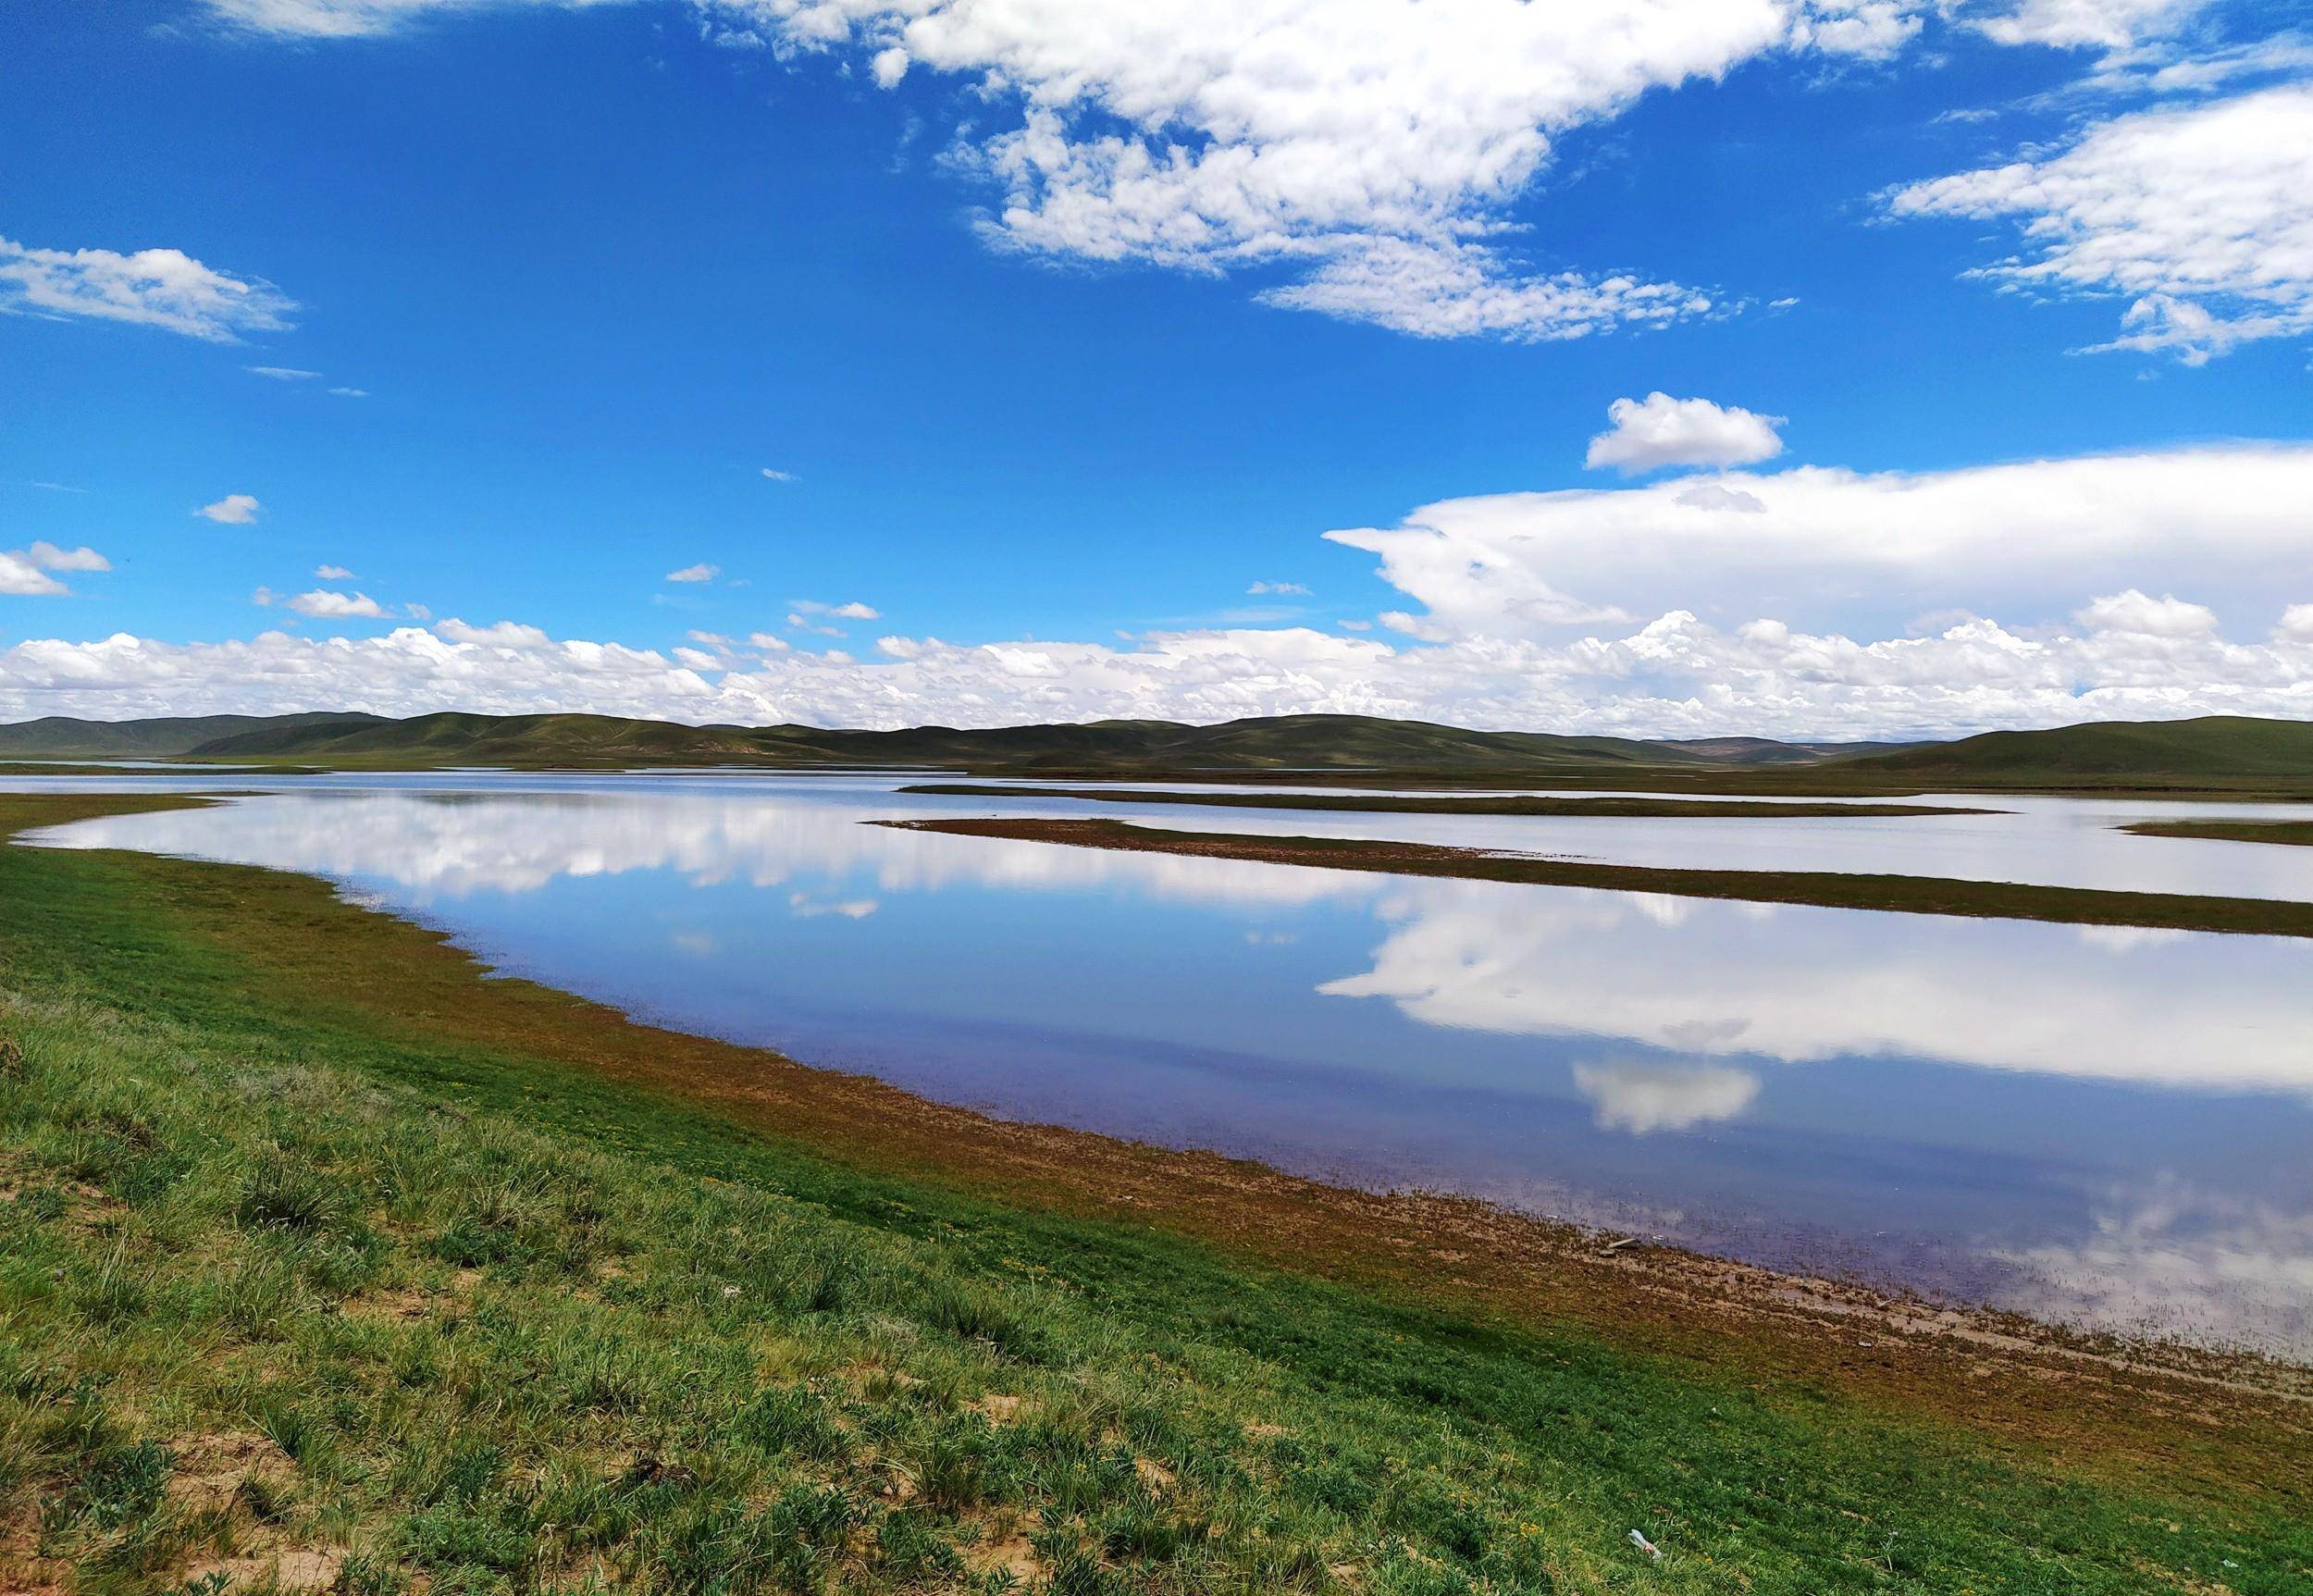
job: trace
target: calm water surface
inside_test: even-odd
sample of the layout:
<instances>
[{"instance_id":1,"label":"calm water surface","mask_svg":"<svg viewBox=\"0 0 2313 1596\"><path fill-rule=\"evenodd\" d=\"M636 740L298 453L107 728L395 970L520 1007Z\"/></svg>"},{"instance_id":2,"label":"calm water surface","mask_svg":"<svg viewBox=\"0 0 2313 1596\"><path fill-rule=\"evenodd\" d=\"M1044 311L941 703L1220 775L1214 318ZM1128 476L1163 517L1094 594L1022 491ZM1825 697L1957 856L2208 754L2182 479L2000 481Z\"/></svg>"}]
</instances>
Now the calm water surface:
<instances>
[{"instance_id":1,"label":"calm water surface","mask_svg":"<svg viewBox=\"0 0 2313 1596\"><path fill-rule=\"evenodd\" d=\"M493 964L688 1029L760 1044L1000 1114L1260 1157L1295 1170L1376 1187L1424 1185L1666 1238L1770 1264L1849 1273L2075 1320L2313 1354L2313 942L1891 915L1365 874L896 832L862 821L939 813L1096 813L1194 829L1402 836L1648 863L1871 870L2313 899L2313 849L2131 837L2111 827L2153 813L2305 813L2304 809L1994 800L2012 814L1790 822L1366 816L894 797L889 779L500 775L289 779L212 810L103 820L45 834L59 846L124 847L306 871L450 933Z\"/></svg>"}]
</instances>

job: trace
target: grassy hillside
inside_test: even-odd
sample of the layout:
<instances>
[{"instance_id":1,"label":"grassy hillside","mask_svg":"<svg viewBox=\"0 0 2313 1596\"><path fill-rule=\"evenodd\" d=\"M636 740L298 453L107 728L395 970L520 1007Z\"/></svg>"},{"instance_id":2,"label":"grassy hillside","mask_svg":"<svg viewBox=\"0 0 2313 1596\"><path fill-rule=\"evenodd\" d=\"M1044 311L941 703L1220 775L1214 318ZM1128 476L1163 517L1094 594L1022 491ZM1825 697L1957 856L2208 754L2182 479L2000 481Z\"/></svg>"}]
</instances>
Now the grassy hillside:
<instances>
[{"instance_id":1,"label":"grassy hillside","mask_svg":"<svg viewBox=\"0 0 2313 1596\"><path fill-rule=\"evenodd\" d=\"M275 716L229 715L153 718L115 722L54 717L0 724L0 759L168 758L185 754L203 744L236 735L271 731L291 734L373 723L379 718L347 711Z\"/></svg>"},{"instance_id":2,"label":"grassy hillside","mask_svg":"<svg viewBox=\"0 0 2313 1596\"><path fill-rule=\"evenodd\" d=\"M2050 786L2074 780L2127 780L2177 782L2249 778L2313 780L2313 722L2214 716L2169 722L2091 724L2041 731L2002 732L1847 761L1842 769L1853 773L1886 774L1912 779L1950 779Z\"/></svg>"},{"instance_id":3,"label":"grassy hillside","mask_svg":"<svg viewBox=\"0 0 2313 1596\"><path fill-rule=\"evenodd\" d=\"M1416 722L1327 715L1256 718L1202 727L1158 721L1116 721L967 730L933 726L882 732L717 725L699 727L589 715L485 716L448 713L346 727L281 725L220 737L198 749L204 758L289 757L339 761L413 760L521 764L698 761L898 767L933 764L1009 770L1160 769L1190 771L1402 770L1456 772L1703 764L1706 757L1675 746L1615 738L1480 732Z\"/></svg>"},{"instance_id":4,"label":"grassy hillside","mask_svg":"<svg viewBox=\"0 0 2313 1596\"><path fill-rule=\"evenodd\" d=\"M722 1083L778 1070L779 1060L639 1028L521 982L491 980L419 929L340 903L313 881L177 860L0 847L0 1588L204 1593L326 1586L348 1593L560 1590L1213 1592L1471 1596L1478 1592L2137 1592L2152 1587L2280 1596L2313 1570L2305 1427L2294 1403L2076 1356L2034 1367L1997 1341L1946 1353L1834 1315L1817 1356L1785 1367L1760 1349L1801 1346L1787 1300L1753 1341L1727 1301L1691 1326L1701 1356L1628 1341L1661 1308L1596 1261L1569 1305L1623 1293L1593 1323L1536 1309L1476 1315L1426 1266L1427 1295L1325 1281L1249 1258L1272 1227L1214 1243L1135 1217L995 1199L954 1182L838 1157L780 1114L748 1120L621 1078L607 1061L626 1034L648 1058L714 1051ZM0 830L58 819L80 800L6 799ZM1020 1144L1024 1128L983 1127L974 1148ZM1220 1194L1256 1189L1248 1170L1215 1167Z\"/></svg>"}]
</instances>

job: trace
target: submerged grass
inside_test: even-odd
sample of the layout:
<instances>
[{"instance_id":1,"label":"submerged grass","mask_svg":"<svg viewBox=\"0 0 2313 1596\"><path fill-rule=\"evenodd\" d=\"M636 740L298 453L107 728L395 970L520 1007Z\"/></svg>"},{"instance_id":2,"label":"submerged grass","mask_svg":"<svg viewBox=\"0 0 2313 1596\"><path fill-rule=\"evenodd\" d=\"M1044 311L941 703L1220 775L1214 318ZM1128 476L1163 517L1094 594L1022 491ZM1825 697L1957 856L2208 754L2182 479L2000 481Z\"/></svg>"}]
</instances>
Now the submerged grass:
<instances>
[{"instance_id":1,"label":"submerged grass","mask_svg":"<svg viewBox=\"0 0 2313 1596\"><path fill-rule=\"evenodd\" d=\"M1341 811L1523 817L1852 819L1995 814L1998 810L1953 806L1881 802L1827 802L1590 796L1555 798L1478 793L1419 795L1368 793L1335 794L1149 789L1120 786L1085 787L958 783L924 783L898 786L903 795L1058 798L1095 802Z\"/></svg>"},{"instance_id":2,"label":"submerged grass","mask_svg":"<svg viewBox=\"0 0 2313 1596\"><path fill-rule=\"evenodd\" d=\"M2140 822L2119 828L2138 835L2254 842L2313 847L2313 821L2196 820Z\"/></svg>"},{"instance_id":3,"label":"submerged grass","mask_svg":"<svg viewBox=\"0 0 2313 1596\"><path fill-rule=\"evenodd\" d=\"M0 1589L182 1591L326 1586L340 1591L778 1590L1961 1592L2298 1591L2313 1575L2301 1449L2233 1461L2215 1477L2120 1470L1745 1366L1710 1373L1548 1318L1508 1329L1456 1310L1262 1268L1163 1231L1026 1209L843 1163L711 1111L472 1032L509 984L470 980L457 1015L413 1025L385 1002L402 971L379 963L377 1007L317 987L284 987L258 956L269 875L173 861L0 847ZM414 948L419 933L327 903L287 934ZM210 934L210 912L240 893L246 940ZM1 822L63 818L59 804L10 799Z\"/></svg>"},{"instance_id":4,"label":"submerged grass","mask_svg":"<svg viewBox=\"0 0 2313 1596\"><path fill-rule=\"evenodd\" d=\"M2264 935L2313 936L2313 904L2283 900L2058 887L1996 882L1858 872L1669 868L1609 864L1395 840L1190 832L1109 820L1002 818L872 822L894 828L1106 848L1399 874L1881 911Z\"/></svg>"}]
</instances>

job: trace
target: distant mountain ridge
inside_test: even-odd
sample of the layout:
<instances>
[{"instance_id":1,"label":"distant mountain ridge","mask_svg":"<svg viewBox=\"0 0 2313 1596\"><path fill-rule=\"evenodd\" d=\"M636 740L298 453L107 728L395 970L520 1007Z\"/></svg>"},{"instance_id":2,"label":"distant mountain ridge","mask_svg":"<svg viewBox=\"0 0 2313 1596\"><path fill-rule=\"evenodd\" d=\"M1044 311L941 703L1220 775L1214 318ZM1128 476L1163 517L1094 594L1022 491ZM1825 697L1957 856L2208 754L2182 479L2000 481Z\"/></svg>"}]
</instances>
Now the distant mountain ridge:
<instances>
[{"instance_id":1,"label":"distant mountain ridge","mask_svg":"<svg viewBox=\"0 0 2313 1596\"><path fill-rule=\"evenodd\" d=\"M350 712L90 722L55 717L0 727L0 757L303 761L359 766L478 764L523 767L706 764L870 769L934 767L1008 774L1395 774L1452 779L1619 780L1655 785L1693 785L1713 777L1761 788L1808 782L1884 789L1899 786L2223 788L2274 794L2313 791L2313 723L2233 716L2143 723L2093 723L2043 731L2002 732L1934 744L1787 742L1742 736L1664 740L1481 730L1347 714L1256 717L1210 726L1139 719L970 729L933 725L889 731L705 725L586 714L490 715L450 711L401 719Z\"/></svg>"},{"instance_id":2,"label":"distant mountain ridge","mask_svg":"<svg viewBox=\"0 0 2313 1596\"><path fill-rule=\"evenodd\" d=\"M2253 717L2210 716L2176 721L2090 723L2040 731L1994 732L1947 743L1920 746L1851 760L1848 770L1904 776L2042 781L2059 774L2088 778L2313 778L2313 723Z\"/></svg>"},{"instance_id":3,"label":"distant mountain ridge","mask_svg":"<svg viewBox=\"0 0 2313 1596\"><path fill-rule=\"evenodd\" d=\"M975 729L927 726L894 731L832 730L803 726L688 725L603 716L559 714L499 717L450 712L390 722L266 727L223 736L188 750L203 758L302 758L356 761L400 757L486 763L732 762L884 767L950 765L1021 770L1123 768L1195 771L1416 770L1455 773L1564 767L1699 765L1731 761L1674 744L1612 737L1477 731L1432 724L1342 715L1263 717L1205 726L1161 721L1109 721ZM1760 743L1750 757L1808 761L1823 756L1790 745Z\"/></svg>"},{"instance_id":4,"label":"distant mountain ridge","mask_svg":"<svg viewBox=\"0 0 2313 1596\"><path fill-rule=\"evenodd\" d=\"M162 717L113 722L54 716L19 723L0 724L0 758L168 758L186 754L204 743L246 733L291 731L379 723L383 717L347 711L263 716L229 714L199 717Z\"/></svg>"}]
</instances>

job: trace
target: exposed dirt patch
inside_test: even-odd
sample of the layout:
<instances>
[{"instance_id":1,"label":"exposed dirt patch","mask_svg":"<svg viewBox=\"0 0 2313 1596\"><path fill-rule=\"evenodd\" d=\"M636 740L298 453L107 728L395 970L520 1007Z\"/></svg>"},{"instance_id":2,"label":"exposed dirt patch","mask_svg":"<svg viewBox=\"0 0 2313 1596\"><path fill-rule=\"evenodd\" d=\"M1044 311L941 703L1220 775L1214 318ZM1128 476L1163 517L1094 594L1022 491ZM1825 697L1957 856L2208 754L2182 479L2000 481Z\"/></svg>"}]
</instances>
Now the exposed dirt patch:
<instances>
[{"instance_id":1,"label":"exposed dirt patch","mask_svg":"<svg viewBox=\"0 0 2313 1596\"><path fill-rule=\"evenodd\" d=\"M227 1591L267 1584L279 1590L328 1590L336 1585L344 1563L344 1553L335 1549L280 1547L230 1558L207 1560L187 1566L181 1577L188 1583L219 1574L225 1576Z\"/></svg>"},{"instance_id":2,"label":"exposed dirt patch","mask_svg":"<svg viewBox=\"0 0 2313 1596\"><path fill-rule=\"evenodd\" d=\"M985 1522L981 1540L960 1550L967 1571L977 1578L999 1572L1009 1574L1019 1589L1025 1590L1045 1579L1047 1569L1028 1540L1034 1525L1006 1517Z\"/></svg>"},{"instance_id":3,"label":"exposed dirt patch","mask_svg":"<svg viewBox=\"0 0 2313 1596\"><path fill-rule=\"evenodd\" d=\"M1014 1393L985 1393L966 1405L969 1411L979 1413L994 1425L1002 1426L1015 1422L1023 1405L1023 1398Z\"/></svg>"},{"instance_id":4,"label":"exposed dirt patch","mask_svg":"<svg viewBox=\"0 0 2313 1596\"><path fill-rule=\"evenodd\" d=\"M285 1491L296 1480L295 1464L268 1438L253 1432L232 1431L192 1436L167 1443L175 1460L165 1488L168 1500L192 1513L229 1511L242 1497L245 1486L276 1492Z\"/></svg>"}]
</instances>

